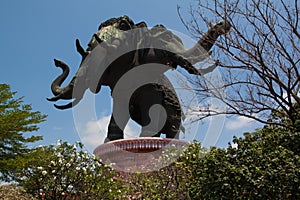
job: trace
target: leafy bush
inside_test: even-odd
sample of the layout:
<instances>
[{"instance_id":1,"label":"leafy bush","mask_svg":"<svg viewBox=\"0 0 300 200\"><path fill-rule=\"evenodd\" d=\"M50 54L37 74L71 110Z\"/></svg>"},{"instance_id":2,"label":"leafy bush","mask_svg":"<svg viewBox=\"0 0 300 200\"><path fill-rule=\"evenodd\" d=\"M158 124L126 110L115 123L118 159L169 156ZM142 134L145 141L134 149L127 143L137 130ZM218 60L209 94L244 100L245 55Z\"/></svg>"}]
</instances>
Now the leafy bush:
<instances>
[{"instance_id":1,"label":"leafy bush","mask_svg":"<svg viewBox=\"0 0 300 200\"><path fill-rule=\"evenodd\" d=\"M190 200L189 189L192 181L192 167L194 167L191 160L195 160L200 159L201 155L205 153L205 149L201 148L199 141L190 144L179 150L171 147L164 149L163 154L157 159L159 160L154 160L155 166L148 166L149 169L158 168L158 166L165 166L156 171L148 170L152 172L144 173L139 173L139 172L131 174L126 184L127 188L125 192L128 196L132 196L132 194L135 194L136 198L141 199L151 200L172 199L183 199ZM170 165L166 165L167 163L171 163Z\"/></svg>"},{"instance_id":2,"label":"leafy bush","mask_svg":"<svg viewBox=\"0 0 300 200\"><path fill-rule=\"evenodd\" d=\"M299 145L299 133L292 133L279 128L266 127L256 132L245 134L245 138L234 138L233 142L239 147L233 148L231 145L226 149L213 148L201 159L194 160L193 162L186 160L186 165L192 172L192 181L189 189L192 199L300 199L300 163L299 148L295 148Z\"/></svg>"},{"instance_id":3,"label":"leafy bush","mask_svg":"<svg viewBox=\"0 0 300 200\"><path fill-rule=\"evenodd\" d=\"M83 146L81 143L76 143L75 145L71 145L65 142L61 143L59 140L56 146L52 146L40 147L32 151L29 161L27 158L21 157L15 161L20 163L20 169L16 180L27 192L40 198L49 199L66 199L70 197L80 199L113 199L121 194L122 186L115 172L108 166L104 166L99 160L92 156L87 152L82 150Z\"/></svg>"},{"instance_id":4,"label":"leafy bush","mask_svg":"<svg viewBox=\"0 0 300 200\"><path fill-rule=\"evenodd\" d=\"M182 151L177 152L173 150L167 151L160 157L161 162L168 162L173 159L174 163L155 172L131 174L128 184L127 194L134 194L141 199L300 199L300 162L299 147L300 141L299 132L294 132L275 126L267 126L252 133L246 133L244 138L234 138L233 142L238 146L236 148L229 144L228 148L224 149L212 147L209 151L201 147L200 143L195 141ZM174 154L180 155L179 158L172 158Z\"/></svg>"}]
</instances>

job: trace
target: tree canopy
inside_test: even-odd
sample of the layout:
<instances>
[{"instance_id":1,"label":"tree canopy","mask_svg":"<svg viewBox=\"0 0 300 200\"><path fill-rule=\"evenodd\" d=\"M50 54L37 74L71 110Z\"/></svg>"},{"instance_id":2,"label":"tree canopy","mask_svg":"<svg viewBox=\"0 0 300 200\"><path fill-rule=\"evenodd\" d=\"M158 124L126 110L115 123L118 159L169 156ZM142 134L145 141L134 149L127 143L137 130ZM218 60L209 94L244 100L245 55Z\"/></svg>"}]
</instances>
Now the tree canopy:
<instances>
[{"instance_id":1,"label":"tree canopy","mask_svg":"<svg viewBox=\"0 0 300 200\"><path fill-rule=\"evenodd\" d=\"M26 136L27 133L35 131L39 129L37 125L45 120L46 116L37 111L32 111L31 105L23 103L23 98L13 98L16 93L11 91L9 85L5 84L0 84L0 173L0 179L5 180L9 179L10 176L14 167L11 165L11 161L15 159L17 155L18 156L28 152L31 148L28 148L28 144L42 139L42 136L36 136L32 135Z\"/></svg>"}]
</instances>

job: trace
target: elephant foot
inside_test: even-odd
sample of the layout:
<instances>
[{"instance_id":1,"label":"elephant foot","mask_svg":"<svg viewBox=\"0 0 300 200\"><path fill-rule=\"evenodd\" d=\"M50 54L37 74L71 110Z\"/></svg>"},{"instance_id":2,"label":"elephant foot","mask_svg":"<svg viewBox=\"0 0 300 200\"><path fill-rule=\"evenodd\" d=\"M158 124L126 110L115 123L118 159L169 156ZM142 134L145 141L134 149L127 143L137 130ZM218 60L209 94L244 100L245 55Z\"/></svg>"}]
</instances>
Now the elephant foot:
<instances>
[{"instance_id":1,"label":"elephant foot","mask_svg":"<svg viewBox=\"0 0 300 200\"><path fill-rule=\"evenodd\" d=\"M153 131L146 130L142 130L141 135L140 133L140 137L160 137L161 134Z\"/></svg>"},{"instance_id":2,"label":"elephant foot","mask_svg":"<svg viewBox=\"0 0 300 200\"><path fill-rule=\"evenodd\" d=\"M119 131L112 131L108 132L107 136L104 142L106 143L106 142L122 139L124 139L123 132Z\"/></svg>"},{"instance_id":3,"label":"elephant foot","mask_svg":"<svg viewBox=\"0 0 300 200\"><path fill-rule=\"evenodd\" d=\"M104 143L110 142L110 139L106 137L104 141Z\"/></svg>"}]
</instances>

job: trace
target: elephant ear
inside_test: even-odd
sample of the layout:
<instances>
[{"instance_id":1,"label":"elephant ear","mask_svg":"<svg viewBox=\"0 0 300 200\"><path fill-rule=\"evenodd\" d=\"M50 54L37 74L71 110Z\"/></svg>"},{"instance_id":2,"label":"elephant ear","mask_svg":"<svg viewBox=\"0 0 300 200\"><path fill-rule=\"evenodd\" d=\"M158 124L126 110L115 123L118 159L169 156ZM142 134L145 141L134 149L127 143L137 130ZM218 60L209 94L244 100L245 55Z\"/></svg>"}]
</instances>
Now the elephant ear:
<instances>
[{"instance_id":1,"label":"elephant ear","mask_svg":"<svg viewBox=\"0 0 300 200\"><path fill-rule=\"evenodd\" d=\"M107 57L107 50L101 45L97 45L86 57L81 64L80 67L86 71L86 76L87 78L86 83L89 88L91 92L95 93L99 92L101 87L101 83L99 82L102 76L108 65L106 57Z\"/></svg>"}]
</instances>

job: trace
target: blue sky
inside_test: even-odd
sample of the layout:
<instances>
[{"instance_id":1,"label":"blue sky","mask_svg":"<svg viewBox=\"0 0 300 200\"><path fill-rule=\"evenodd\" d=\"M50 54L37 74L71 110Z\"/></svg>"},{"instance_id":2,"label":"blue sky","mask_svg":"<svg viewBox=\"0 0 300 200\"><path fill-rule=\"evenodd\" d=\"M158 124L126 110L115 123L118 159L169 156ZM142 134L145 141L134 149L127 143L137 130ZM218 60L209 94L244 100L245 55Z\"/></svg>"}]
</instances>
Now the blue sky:
<instances>
[{"instance_id":1,"label":"blue sky","mask_svg":"<svg viewBox=\"0 0 300 200\"><path fill-rule=\"evenodd\" d=\"M59 139L72 143L83 139L78 132L74 122L72 109L62 111L55 109L52 104L45 99L51 97L50 84L58 75L60 71L54 67L53 59L57 58L67 63L71 69L71 74L67 82L77 69L82 58L75 50L75 39L79 38L84 49L94 32L95 33L100 23L109 18L127 15L136 22L145 21L150 27L161 23L168 28L189 35L180 21L176 7L180 5L184 16L188 16L189 1L179 0L157 0L147 1L135 0L123 1L111 0L107 1L91 0L80 1L76 0L59 0L45 1L35 0L21 1L11 0L0 2L0 18L1 26L0 49L1 65L0 82L9 84L13 91L17 91L17 97L24 96L25 103L32 104L33 109L47 115L47 121L40 125L40 130L35 134L44 136L44 140L36 143L35 145L45 145L54 143ZM209 124L210 119L201 126L195 138L201 141L206 137L202 134L209 127L218 127L221 135L215 145L223 147L231 140L233 135L239 135L246 131L253 130L254 125L244 118L232 118L222 123L214 120L214 124ZM97 114L97 119L91 119L85 123L81 129L85 134L98 132L105 129L111 110L111 99L109 90L104 89L96 96ZM134 128L128 126L128 130Z\"/></svg>"}]
</instances>

